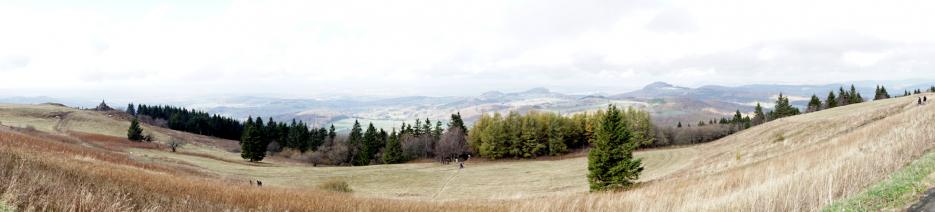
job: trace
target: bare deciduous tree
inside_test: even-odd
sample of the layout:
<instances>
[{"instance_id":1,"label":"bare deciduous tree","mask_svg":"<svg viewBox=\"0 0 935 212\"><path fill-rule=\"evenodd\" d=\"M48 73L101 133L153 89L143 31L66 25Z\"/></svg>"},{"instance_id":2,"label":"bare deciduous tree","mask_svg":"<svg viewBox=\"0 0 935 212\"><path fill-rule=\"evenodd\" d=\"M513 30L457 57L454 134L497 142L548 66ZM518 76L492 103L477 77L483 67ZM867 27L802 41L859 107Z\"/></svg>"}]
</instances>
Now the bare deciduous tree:
<instances>
[{"instance_id":1,"label":"bare deciduous tree","mask_svg":"<svg viewBox=\"0 0 935 212\"><path fill-rule=\"evenodd\" d=\"M458 158L470 151L465 135L464 131L459 127L455 126L450 128L445 132L436 146L434 151L437 160L444 162L453 160L454 158Z\"/></svg>"}]
</instances>

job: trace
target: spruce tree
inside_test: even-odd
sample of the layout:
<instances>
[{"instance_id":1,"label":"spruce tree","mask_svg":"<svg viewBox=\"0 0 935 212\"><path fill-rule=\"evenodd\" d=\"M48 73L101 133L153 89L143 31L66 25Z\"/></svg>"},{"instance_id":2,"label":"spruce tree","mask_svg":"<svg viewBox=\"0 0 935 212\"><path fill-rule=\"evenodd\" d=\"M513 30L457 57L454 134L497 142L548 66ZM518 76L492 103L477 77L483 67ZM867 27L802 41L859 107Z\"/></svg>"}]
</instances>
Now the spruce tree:
<instances>
[{"instance_id":1,"label":"spruce tree","mask_svg":"<svg viewBox=\"0 0 935 212\"><path fill-rule=\"evenodd\" d=\"M435 140L440 140L443 132L445 129L442 128L442 122L440 121L436 121L436 123L435 127L433 131L433 135Z\"/></svg>"},{"instance_id":2,"label":"spruce tree","mask_svg":"<svg viewBox=\"0 0 935 212\"><path fill-rule=\"evenodd\" d=\"M403 155L401 143L399 139L399 135L397 133L395 129L393 129L388 138L386 144L384 148L383 159L384 163L391 164L400 163L404 161L404 157Z\"/></svg>"},{"instance_id":3,"label":"spruce tree","mask_svg":"<svg viewBox=\"0 0 935 212\"><path fill-rule=\"evenodd\" d=\"M136 116L136 111L133 103L129 103L126 109L126 111L129 115L134 116Z\"/></svg>"},{"instance_id":4,"label":"spruce tree","mask_svg":"<svg viewBox=\"0 0 935 212\"><path fill-rule=\"evenodd\" d=\"M817 96L813 94L807 106L806 112L811 112L820 111L822 107L822 105L821 101Z\"/></svg>"},{"instance_id":5,"label":"spruce tree","mask_svg":"<svg viewBox=\"0 0 935 212\"><path fill-rule=\"evenodd\" d=\"M363 143L363 133L360 125L358 120L355 120L354 124L349 135L348 140L350 154L352 165L366 165L360 160L367 156L363 156L364 152L361 152L365 145Z\"/></svg>"},{"instance_id":6,"label":"spruce tree","mask_svg":"<svg viewBox=\"0 0 935 212\"><path fill-rule=\"evenodd\" d=\"M842 88L844 87L840 87L839 89L838 102L837 106L844 106L849 104L849 102L850 98L848 93Z\"/></svg>"},{"instance_id":7,"label":"spruce tree","mask_svg":"<svg viewBox=\"0 0 935 212\"><path fill-rule=\"evenodd\" d=\"M751 121L753 126L758 125L764 123L765 123L766 119L765 114L764 114L761 106L760 103L757 103L754 110L754 116L752 120Z\"/></svg>"},{"instance_id":8,"label":"spruce tree","mask_svg":"<svg viewBox=\"0 0 935 212\"><path fill-rule=\"evenodd\" d=\"M835 96L833 91L829 92L828 96L825 102L825 109L837 107L837 102L838 102Z\"/></svg>"},{"instance_id":9,"label":"spruce tree","mask_svg":"<svg viewBox=\"0 0 935 212\"><path fill-rule=\"evenodd\" d=\"M611 190L629 187L639 178L640 173L643 169L640 158L634 158L632 152L640 145L635 141L631 140L627 122L615 105L609 105L606 113L600 120L595 130L595 137L593 146L588 155L588 166L589 174L587 175L589 182L591 191Z\"/></svg>"},{"instance_id":10,"label":"spruce tree","mask_svg":"<svg viewBox=\"0 0 935 212\"><path fill-rule=\"evenodd\" d=\"M371 122L368 127L364 133L362 138L357 148L358 154L356 154L352 162L354 166L369 165L372 158L377 151L377 145L379 144L378 137L379 134Z\"/></svg>"},{"instance_id":11,"label":"spruce tree","mask_svg":"<svg viewBox=\"0 0 935 212\"><path fill-rule=\"evenodd\" d=\"M262 120L258 119L260 122L247 125L244 130L241 139L241 157L248 160L252 162L262 161L266 154L266 143L263 139L263 136L260 130L262 126Z\"/></svg>"},{"instance_id":12,"label":"spruce tree","mask_svg":"<svg viewBox=\"0 0 935 212\"><path fill-rule=\"evenodd\" d=\"M468 128L465 127L464 123L460 114L460 112L455 113L457 114L452 114L449 123L449 128L455 127L459 127L464 130L464 135L467 135L468 132Z\"/></svg>"},{"instance_id":13,"label":"spruce tree","mask_svg":"<svg viewBox=\"0 0 935 212\"><path fill-rule=\"evenodd\" d=\"M140 126L139 121L137 118L133 118L129 127L128 130L127 138L132 141L142 141L143 139L143 130Z\"/></svg>"}]
</instances>

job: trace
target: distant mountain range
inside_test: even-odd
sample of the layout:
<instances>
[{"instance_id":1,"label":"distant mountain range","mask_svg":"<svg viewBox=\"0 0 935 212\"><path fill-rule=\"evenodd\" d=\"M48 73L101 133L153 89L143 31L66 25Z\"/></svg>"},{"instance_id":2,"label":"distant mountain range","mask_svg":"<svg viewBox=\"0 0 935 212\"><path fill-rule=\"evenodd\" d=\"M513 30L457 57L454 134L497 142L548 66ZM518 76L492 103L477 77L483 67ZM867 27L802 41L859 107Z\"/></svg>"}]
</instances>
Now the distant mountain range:
<instances>
[{"instance_id":1,"label":"distant mountain range","mask_svg":"<svg viewBox=\"0 0 935 212\"><path fill-rule=\"evenodd\" d=\"M864 98L872 98L876 84L886 85L891 95L900 95L904 90L923 89L935 84L919 80L877 82L867 81L819 85L791 85L757 84L732 87L727 86L709 85L693 88L683 87L661 82L654 82L638 90L614 95L572 95L553 92L545 88L534 88L523 92L507 93L496 91L489 91L477 96L454 96L444 97L412 96L377 99L372 98L292 99L247 96L204 98L188 101L144 103L149 104L169 104L202 110L241 119L251 116L273 117L278 120L300 120L319 126L334 124L337 128L349 128L355 119L364 123L371 122L376 126L386 128L397 127L403 121L411 123L416 119L447 120L452 113L460 112L467 122L472 122L484 113L506 113L513 111L524 113L531 110L548 111L567 114L598 110L612 104L624 107L632 107L650 111L656 124L670 126L678 122L691 123L728 116L737 110L748 114L758 102L769 109L780 92L789 97L793 104L803 108L813 93L824 99L829 91L836 91L841 87L848 89L853 83ZM4 103L32 104L53 102L82 107L92 107L100 101L65 99L46 97L10 97L0 99ZM124 105L111 105L118 109Z\"/></svg>"}]
</instances>

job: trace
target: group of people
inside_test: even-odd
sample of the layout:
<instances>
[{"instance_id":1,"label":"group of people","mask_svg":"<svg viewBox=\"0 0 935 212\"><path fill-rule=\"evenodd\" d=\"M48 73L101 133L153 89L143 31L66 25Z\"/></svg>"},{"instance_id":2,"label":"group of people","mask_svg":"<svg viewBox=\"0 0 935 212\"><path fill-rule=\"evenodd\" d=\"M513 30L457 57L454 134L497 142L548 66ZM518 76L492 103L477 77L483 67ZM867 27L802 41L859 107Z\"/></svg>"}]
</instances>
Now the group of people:
<instances>
[{"instance_id":1,"label":"group of people","mask_svg":"<svg viewBox=\"0 0 935 212\"><path fill-rule=\"evenodd\" d=\"M922 105L926 103L927 101L927 96L922 96L924 97L919 97L918 100L918 105Z\"/></svg>"}]
</instances>

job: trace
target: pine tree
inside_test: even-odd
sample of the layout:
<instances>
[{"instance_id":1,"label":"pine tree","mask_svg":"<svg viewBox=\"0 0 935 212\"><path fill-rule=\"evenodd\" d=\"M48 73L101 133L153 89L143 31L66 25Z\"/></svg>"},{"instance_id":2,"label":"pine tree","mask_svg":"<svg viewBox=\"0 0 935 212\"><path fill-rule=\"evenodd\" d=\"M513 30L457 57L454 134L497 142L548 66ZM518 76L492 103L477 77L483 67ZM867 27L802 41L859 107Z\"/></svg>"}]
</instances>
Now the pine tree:
<instances>
[{"instance_id":1,"label":"pine tree","mask_svg":"<svg viewBox=\"0 0 935 212\"><path fill-rule=\"evenodd\" d=\"M371 122L368 127L364 133L362 139L357 147L358 154L356 154L352 162L354 166L369 165L370 161L373 157L375 153L376 154L379 142L378 133Z\"/></svg>"},{"instance_id":2,"label":"pine tree","mask_svg":"<svg viewBox=\"0 0 935 212\"><path fill-rule=\"evenodd\" d=\"M820 99L815 95L813 94L807 106L806 112L813 112L820 111L822 107L822 103Z\"/></svg>"},{"instance_id":3,"label":"pine tree","mask_svg":"<svg viewBox=\"0 0 935 212\"><path fill-rule=\"evenodd\" d=\"M422 130L424 134L433 136L434 138L434 133L431 126L431 121L427 118L426 118L423 127L422 125Z\"/></svg>"},{"instance_id":4,"label":"pine tree","mask_svg":"<svg viewBox=\"0 0 935 212\"><path fill-rule=\"evenodd\" d=\"M134 116L136 116L136 111L133 103L129 103L126 109L126 111L129 115Z\"/></svg>"},{"instance_id":5,"label":"pine tree","mask_svg":"<svg viewBox=\"0 0 935 212\"><path fill-rule=\"evenodd\" d=\"M466 136L468 132L468 128L465 127L464 123L460 114L460 112L455 113L457 114L453 114L451 115L451 119L449 122L449 128L454 127L459 127L465 131L463 132Z\"/></svg>"},{"instance_id":6,"label":"pine tree","mask_svg":"<svg viewBox=\"0 0 935 212\"><path fill-rule=\"evenodd\" d=\"M773 111L773 116L769 119L773 120L785 117L796 115L800 113L798 108L793 107L789 102L788 97L784 97L782 93L780 93Z\"/></svg>"},{"instance_id":7,"label":"pine tree","mask_svg":"<svg viewBox=\"0 0 935 212\"><path fill-rule=\"evenodd\" d=\"M878 85L875 91L874 101L875 100L887 99L891 97L890 96L886 90L884 86L880 86Z\"/></svg>"},{"instance_id":8,"label":"pine tree","mask_svg":"<svg viewBox=\"0 0 935 212\"><path fill-rule=\"evenodd\" d=\"M588 177L591 191L610 190L624 188L631 186L639 177L640 173L643 169L640 159L634 158L632 152L638 147L638 143L630 139L630 133L628 129L628 123L619 110L614 105L610 105L605 115L601 118L599 123L595 130L595 137L593 146L588 155L588 168L589 172Z\"/></svg>"},{"instance_id":9,"label":"pine tree","mask_svg":"<svg viewBox=\"0 0 935 212\"><path fill-rule=\"evenodd\" d=\"M754 110L754 116L752 120L751 121L753 126L761 124L766 122L766 118L761 106L760 103L757 103Z\"/></svg>"},{"instance_id":10,"label":"pine tree","mask_svg":"<svg viewBox=\"0 0 935 212\"><path fill-rule=\"evenodd\" d=\"M262 161L266 154L266 142L263 141L263 137L261 129L262 127L262 120L258 118L259 122L246 125L241 138L241 157L248 160L252 162Z\"/></svg>"},{"instance_id":11,"label":"pine tree","mask_svg":"<svg viewBox=\"0 0 935 212\"><path fill-rule=\"evenodd\" d=\"M140 126L139 121L137 118L133 118L131 122L130 126L128 129L128 133L127 135L129 140L134 141L142 141L143 139L143 130Z\"/></svg>"},{"instance_id":12,"label":"pine tree","mask_svg":"<svg viewBox=\"0 0 935 212\"><path fill-rule=\"evenodd\" d=\"M440 140L443 132L444 130L442 127L442 122L440 121L436 121L436 123L435 127L433 131L433 136L435 140Z\"/></svg>"},{"instance_id":13,"label":"pine tree","mask_svg":"<svg viewBox=\"0 0 935 212\"><path fill-rule=\"evenodd\" d=\"M366 157L362 155L366 153L360 151L366 146L363 143L363 133L360 125L357 119L355 121L348 138L349 150L351 150L349 155L353 165L366 165L361 159Z\"/></svg>"},{"instance_id":14,"label":"pine tree","mask_svg":"<svg viewBox=\"0 0 935 212\"><path fill-rule=\"evenodd\" d=\"M336 135L335 128L333 124L330 127L329 131L328 129L328 136L329 141L333 141L335 139Z\"/></svg>"},{"instance_id":15,"label":"pine tree","mask_svg":"<svg viewBox=\"0 0 935 212\"><path fill-rule=\"evenodd\" d=\"M860 95L856 90L855 86L852 84L850 88L849 97L850 97L848 101L850 105L851 104L854 104L863 102L863 98Z\"/></svg>"},{"instance_id":16,"label":"pine tree","mask_svg":"<svg viewBox=\"0 0 935 212\"><path fill-rule=\"evenodd\" d=\"M405 160L403 155L401 143L399 139L399 136L394 128L389 135L389 137L384 148L383 159L384 163L391 164L400 163Z\"/></svg>"},{"instance_id":17,"label":"pine tree","mask_svg":"<svg viewBox=\"0 0 935 212\"><path fill-rule=\"evenodd\" d=\"M840 87L839 89L838 102L837 106L844 106L849 104L849 102L850 98L848 93L842 88L844 87Z\"/></svg>"}]
</instances>

